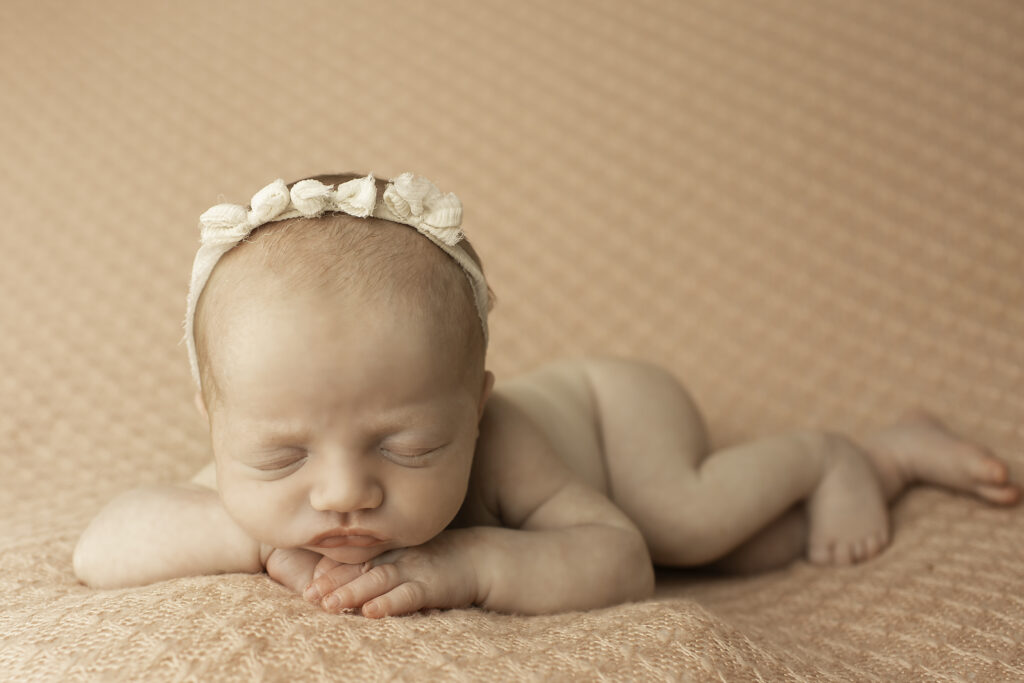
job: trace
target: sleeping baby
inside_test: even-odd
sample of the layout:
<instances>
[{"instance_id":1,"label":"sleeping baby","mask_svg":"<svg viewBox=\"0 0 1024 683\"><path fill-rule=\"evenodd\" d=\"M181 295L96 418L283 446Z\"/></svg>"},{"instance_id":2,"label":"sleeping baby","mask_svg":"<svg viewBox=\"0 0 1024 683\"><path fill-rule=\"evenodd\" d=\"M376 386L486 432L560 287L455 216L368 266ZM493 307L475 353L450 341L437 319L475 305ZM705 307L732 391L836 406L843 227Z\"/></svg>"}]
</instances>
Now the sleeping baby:
<instances>
[{"instance_id":1,"label":"sleeping baby","mask_svg":"<svg viewBox=\"0 0 1024 683\"><path fill-rule=\"evenodd\" d=\"M635 360L595 357L555 361L528 374L497 382L485 364L491 296L479 258L461 231L462 203L421 176L406 173L388 182L357 174L318 176L287 185L280 179L254 194L249 207L220 203L201 216L201 243L193 268L185 329L199 412L209 428L214 461L187 483L142 487L115 497L91 522L75 547L74 568L81 581L96 588L133 586L186 575L262 571L327 611L354 610L373 618L433 608L480 607L512 613L533 614L594 608L647 598L654 588L653 565L751 572L779 567L801 556L823 566L859 563L878 555L890 541L887 504L912 483L933 484L1008 506L1020 499L1005 464L980 445L957 437L928 413L914 412L857 439L830 431L809 430L772 436L711 452L700 412L682 385L666 370Z\"/></svg>"}]
</instances>

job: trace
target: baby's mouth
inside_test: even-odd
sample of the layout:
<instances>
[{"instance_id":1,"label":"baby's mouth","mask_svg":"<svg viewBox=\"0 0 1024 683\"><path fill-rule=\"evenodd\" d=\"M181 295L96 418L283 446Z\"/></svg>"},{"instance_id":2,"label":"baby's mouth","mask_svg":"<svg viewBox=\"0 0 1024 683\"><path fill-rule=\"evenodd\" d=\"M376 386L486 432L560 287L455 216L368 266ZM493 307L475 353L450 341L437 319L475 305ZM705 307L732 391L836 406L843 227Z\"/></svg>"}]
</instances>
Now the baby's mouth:
<instances>
[{"instance_id":1,"label":"baby's mouth","mask_svg":"<svg viewBox=\"0 0 1024 683\"><path fill-rule=\"evenodd\" d=\"M369 547L383 543L384 540L363 529L351 529L338 528L320 534L304 544L306 547L319 548L358 547Z\"/></svg>"}]
</instances>

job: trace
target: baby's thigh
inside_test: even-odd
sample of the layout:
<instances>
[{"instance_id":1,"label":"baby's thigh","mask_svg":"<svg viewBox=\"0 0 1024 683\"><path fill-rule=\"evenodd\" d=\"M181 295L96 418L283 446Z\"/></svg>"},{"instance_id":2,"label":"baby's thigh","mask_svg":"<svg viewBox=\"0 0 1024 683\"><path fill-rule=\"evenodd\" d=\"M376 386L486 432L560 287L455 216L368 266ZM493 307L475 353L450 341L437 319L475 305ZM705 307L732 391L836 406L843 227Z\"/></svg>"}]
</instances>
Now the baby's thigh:
<instances>
[{"instance_id":1,"label":"baby's thigh","mask_svg":"<svg viewBox=\"0 0 1024 683\"><path fill-rule=\"evenodd\" d=\"M651 363L635 360L615 358L587 358L585 365L599 413L603 446L612 490L637 489L640 495L653 484L677 474L689 476L707 454L709 444L704 420L697 406L687 391L671 373Z\"/></svg>"}]
</instances>

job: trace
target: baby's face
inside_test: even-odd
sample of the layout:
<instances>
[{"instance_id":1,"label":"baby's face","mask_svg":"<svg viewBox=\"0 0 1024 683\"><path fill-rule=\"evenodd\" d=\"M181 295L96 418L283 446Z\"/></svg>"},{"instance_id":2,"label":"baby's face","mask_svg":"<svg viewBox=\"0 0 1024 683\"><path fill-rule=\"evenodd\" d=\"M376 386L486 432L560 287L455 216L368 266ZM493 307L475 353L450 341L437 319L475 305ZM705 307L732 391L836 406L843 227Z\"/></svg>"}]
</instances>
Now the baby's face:
<instances>
[{"instance_id":1,"label":"baby's face","mask_svg":"<svg viewBox=\"0 0 1024 683\"><path fill-rule=\"evenodd\" d=\"M466 494L480 417L490 384L476 372L468 372L457 348L410 307L394 303L373 305L340 295L302 294L253 301L233 312L213 358L222 399L209 412L219 491L229 514L256 540L278 548L306 547L342 563L361 563L387 550L424 543L444 529L458 512Z\"/></svg>"}]
</instances>

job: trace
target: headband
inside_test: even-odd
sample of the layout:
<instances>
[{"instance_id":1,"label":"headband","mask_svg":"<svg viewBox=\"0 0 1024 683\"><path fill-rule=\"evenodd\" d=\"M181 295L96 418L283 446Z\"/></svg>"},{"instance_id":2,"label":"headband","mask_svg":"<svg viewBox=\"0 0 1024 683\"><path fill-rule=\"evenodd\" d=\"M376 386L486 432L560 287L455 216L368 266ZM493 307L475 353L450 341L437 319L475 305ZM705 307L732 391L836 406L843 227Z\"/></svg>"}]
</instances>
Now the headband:
<instances>
[{"instance_id":1,"label":"headband","mask_svg":"<svg viewBox=\"0 0 1024 683\"><path fill-rule=\"evenodd\" d=\"M188 295L184 339L187 343L192 375L197 387L201 388L194 333L195 309L201 293L219 259L258 227L267 223L298 217L314 218L326 212L341 212L358 217L375 217L411 226L438 246L461 266L471 284L486 346L488 337L487 316L489 297L487 283L479 266L458 243L466 237L461 229L462 205L454 193L443 194L429 179L406 172L388 182L382 197L378 201L376 183L372 173L334 186L325 185L314 179L299 180L289 189L281 178L262 188L253 196L249 207L233 204L217 204L200 215L201 244L195 256Z\"/></svg>"}]
</instances>

